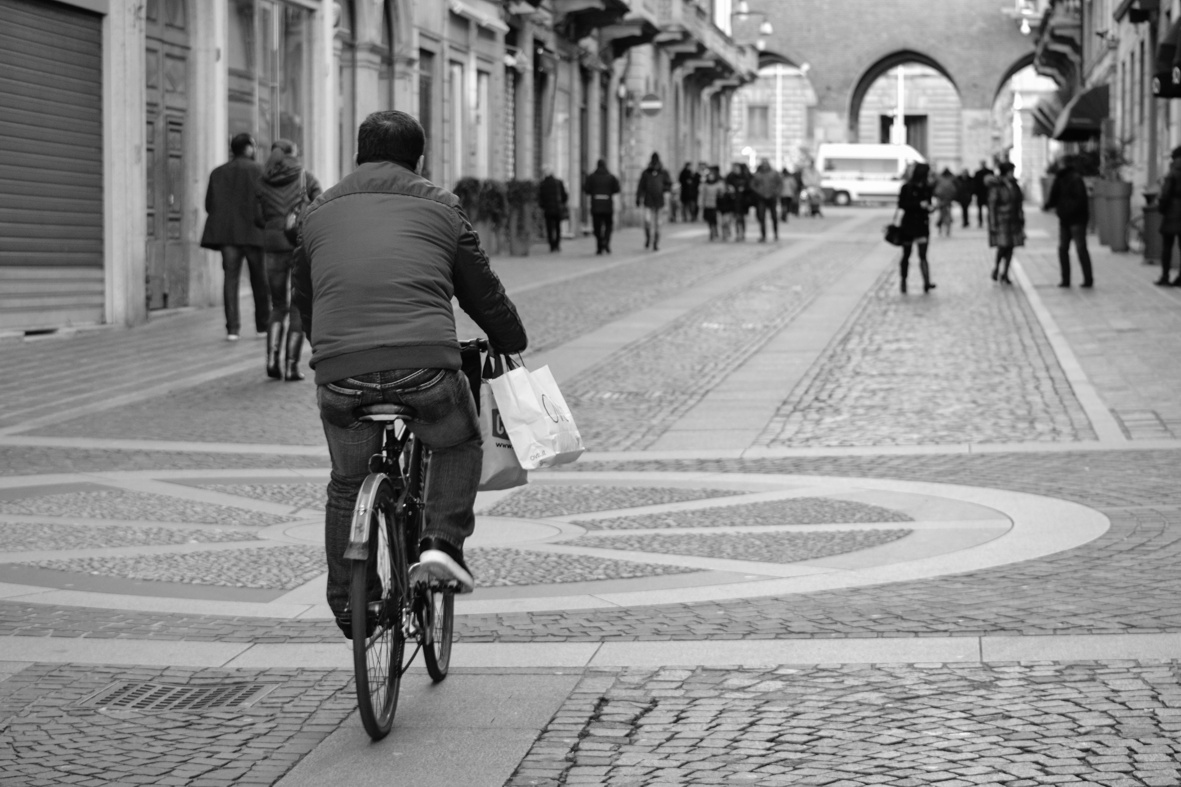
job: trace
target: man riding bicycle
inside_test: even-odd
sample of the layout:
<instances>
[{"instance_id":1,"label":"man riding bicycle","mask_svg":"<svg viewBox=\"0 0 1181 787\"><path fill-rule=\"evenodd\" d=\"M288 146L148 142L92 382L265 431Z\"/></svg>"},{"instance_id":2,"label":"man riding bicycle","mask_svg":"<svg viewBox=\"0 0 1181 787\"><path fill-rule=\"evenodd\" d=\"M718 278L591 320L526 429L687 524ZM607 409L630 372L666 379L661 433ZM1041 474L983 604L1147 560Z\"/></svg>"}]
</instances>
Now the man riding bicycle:
<instances>
[{"instance_id":1,"label":"man riding bicycle","mask_svg":"<svg viewBox=\"0 0 1181 787\"><path fill-rule=\"evenodd\" d=\"M369 114L358 130L357 169L321 195L305 212L293 278L293 301L298 303L312 347L317 396L332 464L326 512L327 599L339 626L350 639L349 562L344 557L355 503L371 457L382 449L383 425L358 420L358 409L380 403L401 404L415 411L408 427L432 451L418 573L470 593L475 582L463 558L463 543L474 532L474 504L482 463L481 439L472 392L463 372L451 300L453 295L500 353L519 353L528 343L522 322L482 249L455 195L419 175L425 143L424 130L415 118L398 110Z\"/></svg>"}]
</instances>

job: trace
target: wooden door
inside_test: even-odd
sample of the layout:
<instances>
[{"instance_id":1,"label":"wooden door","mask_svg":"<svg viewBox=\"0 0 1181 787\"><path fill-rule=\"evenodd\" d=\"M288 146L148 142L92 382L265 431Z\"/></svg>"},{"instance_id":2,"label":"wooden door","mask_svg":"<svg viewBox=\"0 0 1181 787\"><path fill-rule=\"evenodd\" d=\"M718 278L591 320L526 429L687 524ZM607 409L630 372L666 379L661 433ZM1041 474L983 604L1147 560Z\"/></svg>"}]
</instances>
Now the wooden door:
<instances>
[{"instance_id":1,"label":"wooden door","mask_svg":"<svg viewBox=\"0 0 1181 787\"><path fill-rule=\"evenodd\" d=\"M146 83L147 245L147 303L149 310L183 306L189 303L189 266L185 219L184 159L187 129L189 32L186 0L148 0L145 9L146 31Z\"/></svg>"}]
</instances>

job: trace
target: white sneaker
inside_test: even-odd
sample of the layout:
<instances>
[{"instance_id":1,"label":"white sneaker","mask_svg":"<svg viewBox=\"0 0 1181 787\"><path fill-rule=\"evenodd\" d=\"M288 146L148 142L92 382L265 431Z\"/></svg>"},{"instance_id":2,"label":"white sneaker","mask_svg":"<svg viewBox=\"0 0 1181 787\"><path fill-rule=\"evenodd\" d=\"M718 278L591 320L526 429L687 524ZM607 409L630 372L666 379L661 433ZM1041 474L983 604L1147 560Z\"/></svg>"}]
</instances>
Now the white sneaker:
<instances>
[{"instance_id":1,"label":"white sneaker","mask_svg":"<svg viewBox=\"0 0 1181 787\"><path fill-rule=\"evenodd\" d=\"M420 561L411 567L410 572L411 584L425 583L432 584L453 585L456 592L464 594L473 592L475 585L473 576L462 563L440 549L426 549L420 555Z\"/></svg>"},{"instance_id":2,"label":"white sneaker","mask_svg":"<svg viewBox=\"0 0 1181 787\"><path fill-rule=\"evenodd\" d=\"M240 338L238 334L231 333L227 335L226 340L229 342L237 342Z\"/></svg>"}]
</instances>

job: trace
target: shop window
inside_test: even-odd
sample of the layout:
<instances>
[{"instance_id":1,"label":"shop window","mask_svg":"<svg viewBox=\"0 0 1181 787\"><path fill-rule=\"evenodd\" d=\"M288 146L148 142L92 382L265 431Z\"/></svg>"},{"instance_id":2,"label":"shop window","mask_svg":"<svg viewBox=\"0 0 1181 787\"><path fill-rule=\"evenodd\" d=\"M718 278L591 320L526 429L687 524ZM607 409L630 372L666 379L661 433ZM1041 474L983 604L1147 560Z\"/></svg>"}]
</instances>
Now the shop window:
<instances>
[{"instance_id":1,"label":"shop window","mask_svg":"<svg viewBox=\"0 0 1181 787\"><path fill-rule=\"evenodd\" d=\"M451 61L449 70L450 84L450 106L452 113L449 125L451 137L450 163L448 185L453 186L466 172L466 143L465 134L468 117L466 95L465 68L463 62Z\"/></svg>"},{"instance_id":2,"label":"shop window","mask_svg":"<svg viewBox=\"0 0 1181 787\"><path fill-rule=\"evenodd\" d=\"M338 160L339 172L343 175L353 170L355 157L356 69L356 35L354 3L349 0L335 4L338 11L335 33L338 73L338 137L339 143Z\"/></svg>"},{"instance_id":3,"label":"shop window","mask_svg":"<svg viewBox=\"0 0 1181 787\"><path fill-rule=\"evenodd\" d=\"M308 9L274 0L227 0L228 8L227 62L229 73L228 117L230 135L245 131L254 134L262 151L268 150L272 142L279 138L291 139L306 155L310 87L311 13Z\"/></svg>"}]
</instances>

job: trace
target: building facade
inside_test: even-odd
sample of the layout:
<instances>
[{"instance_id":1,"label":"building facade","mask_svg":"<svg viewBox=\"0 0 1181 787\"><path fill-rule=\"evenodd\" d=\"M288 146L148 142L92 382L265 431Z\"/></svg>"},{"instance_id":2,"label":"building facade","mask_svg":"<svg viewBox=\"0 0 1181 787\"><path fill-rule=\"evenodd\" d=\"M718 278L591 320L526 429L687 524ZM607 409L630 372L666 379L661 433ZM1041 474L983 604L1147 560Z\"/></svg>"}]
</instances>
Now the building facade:
<instances>
[{"instance_id":1,"label":"building facade","mask_svg":"<svg viewBox=\"0 0 1181 787\"><path fill-rule=\"evenodd\" d=\"M535 179L548 168L568 183L576 232L584 215L580 183L601 158L621 177L625 194L632 193L651 154L658 151L671 169L678 160L715 160L727 155L732 93L756 75L757 53L731 38L729 0L0 0L0 198L8 230L0 236L0 332L38 331L88 323L139 324L154 310L221 303L220 257L199 248L208 173L228 158L228 140L239 131L256 135L260 159L278 137L295 141L306 166L327 188L354 167L356 126L370 111L397 108L419 116L429 136L423 171L449 189L461 178Z\"/></svg>"}]
</instances>

